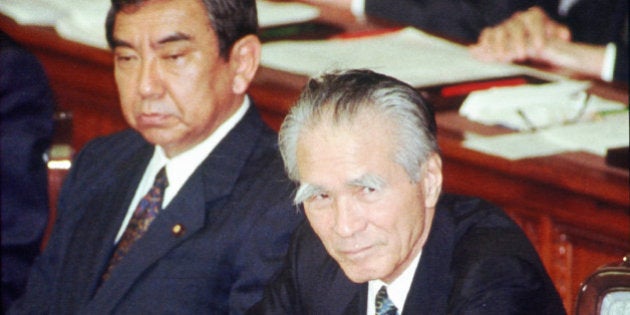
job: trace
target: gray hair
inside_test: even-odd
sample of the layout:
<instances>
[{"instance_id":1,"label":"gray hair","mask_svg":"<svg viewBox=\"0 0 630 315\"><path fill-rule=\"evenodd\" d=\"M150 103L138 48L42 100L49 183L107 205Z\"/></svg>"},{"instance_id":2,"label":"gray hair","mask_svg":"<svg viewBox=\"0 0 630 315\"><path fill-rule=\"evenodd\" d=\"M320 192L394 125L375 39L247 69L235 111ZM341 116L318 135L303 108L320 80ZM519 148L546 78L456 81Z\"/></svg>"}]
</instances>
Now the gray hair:
<instances>
[{"instance_id":1,"label":"gray hair","mask_svg":"<svg viewBox=\"0 0 630 315\"><path fill-rule=\"evenodd\" d=\"M244 36L251 34L256 34L258 30L258 24L256 6L255 0L196 0L201 2L206 9L211 27L216 33L218 39L220 56L227 60L230 51L234 43ZM105 25L106 31L106 38L110 48L114 48L113 30L117 13L128 7L134 6L138 7L151 0L111 0L112 4L107 16Z\"/></svg>"},{"instance_id":2,"label":"gray hair","mask_svg":"<svg viewBox=\"0 0 630 315\"><path fill-rule=\"evenodd\" d=\"M334 124L350 124L362 113L373 111L380 117L388 119L396 128L394 137L398 147L394 156L395 161L402 166L414 182L420 180L421 165L432 152L439 152L436 137L436 124L432 108L413 87L394 78L368 70L357 70L334 71L309 80L295 105L284 120L279 132L279 145L287 173L291 180L298 182L299 176L297 165L297 145L301 134L316 127L326 119L331 119Z\"/></svg>"}]
</instances>

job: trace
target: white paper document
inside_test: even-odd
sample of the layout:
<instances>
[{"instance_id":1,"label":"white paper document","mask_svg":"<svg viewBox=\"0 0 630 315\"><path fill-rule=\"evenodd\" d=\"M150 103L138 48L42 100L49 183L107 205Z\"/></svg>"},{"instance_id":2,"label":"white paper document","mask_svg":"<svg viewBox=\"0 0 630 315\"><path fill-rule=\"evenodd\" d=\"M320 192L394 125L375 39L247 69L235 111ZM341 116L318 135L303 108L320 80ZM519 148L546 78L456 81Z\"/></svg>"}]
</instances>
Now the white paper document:
<instances>
[{"instance_id":1,"label":"white paper document","mask_svg":"<svg viewBox=\"0 0 630 315\"><path fill-rule=\"evenodd\" d=\"M512 160L551 155L566 152L583 151L601 156L605 156L607 149L629 145L630 133L629 115L627 110L623 110L618 114L607 114L594 121L582 122L539 130L535 132L520 132L496 136L489 136L469 135L462 145L467 148Z\"/></svg>"},{"instance_id":2,"label":"white paper document","mask_svg":"<svg viewBox=\"0 0 630 315\"><path fill-rule=\"evenodd\" d=\"M90 46L104 49L108 48L105 32L105 22L108 11L110 7L110 1L106 0L83 0L79 1L72 1L72 5L68 5L63 16L56 21L55 28L58 34L63 38Z\"/></svg>"},{"instance_id":3,"label":"white paper document","mask_svg":"<svg viewBox=\"0 0 630 315\"><path fill-rule=\"evenodd\" d=\"M64 8L59 6L55 1L45 0L2 0L0 3L0 13L12 18L19 24L45 26L54 26L56 22L64 13Z\"/></svg>"},{"instance_id":4,"label":"white paper document","mask_svg":"<svg viewBox=\"0 0 630 315\"><path fill-rule=\"evenodd\" d=\"M470 93L460 108L459 114L473 121L488 125L500 125L517 130L527 130L543 128L574 122L591 120L598 112L623 109L623 104L587 94L586 89L590 86L589 82L581 81L561 80L553 83L527 85L512 87L499 87Z\"/></svg>"},{"instance_id":5,"label":"white paper document","mask_svg":"<svg viewBox=\"0 0 630 315\"><path fill-rule=\"evenodd\" d=\"M274 2L263 0L257 0L258 21L261 28L289 24L305 22L315 19L321 14L318 8L307 4L290 2Z\"/></svg>"},{"instance_id":6,"label":"white paper document","mask_svg":"<svg viewBox=\"0 0 630 315\"><path fill-rule=\"evenodd\" d=\"M64 0L0 0L0 12L12 18L18 23L28 25L49 26L54 27L57 32L62 38L106 50L107 46L105 35L105 19L111 3L110 0L74 0L70 1Z\"/></svg>"},{"instance_id":7,"label":"white paper document","mask_svg":"<svg viewBox=\"0 0 630 315\"><path fill-rule=\"evenodd\" d=\"M473 58L465 46L453 43L428 34L413 28L406 28L398 31L376 36L353 38L335 38L326 40L304 41L284 41L270 42L263 45L261 65L307 76L313 76L329 70L339 69L366 68L395 77L416 87L524 74L540 74L530 68L514 65L482 62Z\"/></svg>"},{"instance_id":8,"label":"white paper document","mask_svg":"<svg viewBox=\"0 0 630 315\"><path fill-rule=\"evenodd\" d=\"M0 12L12 18L19 24L55 27L58 34L66 39L102 49L108 49L105 34L105 19L111 4L111 0L0 0ZM257 0L259 27L267 27L308 21L319 17L319 9L305 4L295 3L274 3L263 0Z\"/></svg>"}]
</instances>

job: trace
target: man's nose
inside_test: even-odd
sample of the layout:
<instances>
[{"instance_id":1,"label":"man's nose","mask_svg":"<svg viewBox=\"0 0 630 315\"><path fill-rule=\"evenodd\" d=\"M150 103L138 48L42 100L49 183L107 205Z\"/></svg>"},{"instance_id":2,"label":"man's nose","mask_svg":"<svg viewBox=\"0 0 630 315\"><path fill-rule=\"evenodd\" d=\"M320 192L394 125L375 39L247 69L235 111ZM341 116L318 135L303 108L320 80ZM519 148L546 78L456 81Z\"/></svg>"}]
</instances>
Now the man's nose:
<instances>
[{"instance_id":1,"label":"man's nose","mask_svg":"<svg viewBox=\"0 0 630 315\"><path fill-rule=\"evenodd\" d=\"M156 98L162 94L164 90L162 83L162 79L161 74L159 67L159 62L155 59L151 58L143 60L140 72L138 85L138 89L141 96L146 99Z\"/></svg>"},{"instance_id":2,"label":"man's nose","mask_svg":"<svg viewBox=\"0 0 630 315\"><path fill-rule=\"evenodd\" d=\"M350 237L365 229L367 220L357 204L351 198L343 197L341 198L337 198L335 202L335 210L334 208L335 216L334 229L337 234L342 237Z\"/></svg>"}]
</instances>

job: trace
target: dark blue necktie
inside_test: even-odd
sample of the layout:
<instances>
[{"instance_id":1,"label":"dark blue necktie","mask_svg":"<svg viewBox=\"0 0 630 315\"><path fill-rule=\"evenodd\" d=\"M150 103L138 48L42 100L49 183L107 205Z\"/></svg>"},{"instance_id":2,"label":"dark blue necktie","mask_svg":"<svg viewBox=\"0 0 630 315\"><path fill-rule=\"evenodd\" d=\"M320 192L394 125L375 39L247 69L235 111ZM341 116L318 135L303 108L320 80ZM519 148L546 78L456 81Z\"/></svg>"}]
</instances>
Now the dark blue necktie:
<instances>
[{"instance_id":1,"label":"dark blue necktie","mask_svg":"<svg viewBox=\"0 0 630 315\"><path fill-rule=\"evenodd\" d=\"M376 315L397 315L397 308L393 303L388 297L386 287L382 286L377 293L375 301L376 311Z\"/></svg>"},{"instance_id":2,"label":"dark blue necktie","mask_svg":"<svg viewBox=\"0 0 630 315\"><path fill-rule=\"evenodd\" d=\"M108 268L102 276L102 280L107 280L110 274L113 269L125 255L136 241L143 236L148 229L150 225L162 208L162 202L165 188L168 186L168 180L166 174L165 167L163 167L156 176L153 186L145 196L141 199L120 240L109 262Z\"/></svg>"}]
</instances>

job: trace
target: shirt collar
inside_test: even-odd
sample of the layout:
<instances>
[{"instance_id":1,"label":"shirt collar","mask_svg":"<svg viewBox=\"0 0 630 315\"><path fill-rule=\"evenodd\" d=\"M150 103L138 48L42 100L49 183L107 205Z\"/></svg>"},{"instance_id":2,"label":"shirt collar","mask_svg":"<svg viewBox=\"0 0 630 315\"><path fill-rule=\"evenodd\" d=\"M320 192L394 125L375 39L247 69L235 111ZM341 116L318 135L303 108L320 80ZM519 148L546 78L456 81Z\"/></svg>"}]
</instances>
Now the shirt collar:
<instances>
[{"instance_id":1,"label":"shirt collar","mask_svg":"<svg viewBox=\"0 0 630 315\"><path fill-rule=\"evenodd\" d=\"M375 314L375 305L374 307L376 293L383 285L387 287L388 298L392 301L398 310L398 314L402 313L405 301L412 284L415 273L420 259L421 251L413 260L409 266L405 269L401 275L389 284L377 279L369 281L368 286L368 314Z\"/></svg>"}]
</instances>

